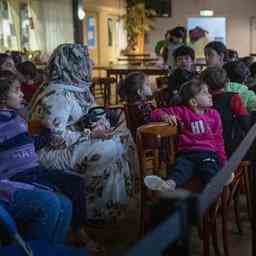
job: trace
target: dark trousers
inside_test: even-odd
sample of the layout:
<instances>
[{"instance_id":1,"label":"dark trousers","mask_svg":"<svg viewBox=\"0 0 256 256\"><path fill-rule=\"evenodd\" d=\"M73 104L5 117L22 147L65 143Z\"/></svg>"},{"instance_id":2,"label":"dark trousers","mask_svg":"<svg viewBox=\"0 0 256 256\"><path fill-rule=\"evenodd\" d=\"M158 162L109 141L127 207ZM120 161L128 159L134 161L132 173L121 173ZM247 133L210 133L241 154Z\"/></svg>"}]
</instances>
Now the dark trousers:
<instances>
[{"instance_id":1,"label":"dark trousers","mask_svg":"<svg viewBox=\"0 0 256 256\"><path fill-rule=\"evenodd\" d=\"M47 170L42 167L38 166L38 167L24 171L11 178L11 180L33 184L43 189L43 188L61 192L68 197L71 201L73 205L73 209L72 226L74 229L78 229L84 226L86 222L86 215L85 184L83 178L75 174L75 173L57 170Z\"/></svg>"},{"instance_id":2,"label":"dark trousers","mask_svg":"<svg viewBox=\"0 0 256 256\"><path fill-rule=\"evenodd\" d=\"M177 187L181 187L187 183L193 176L199 176L203 184L206 185L217 173L220 170L219 159L215 152L207 151L194 151L196 152L190 151L192 152L185 152L179 153L175 164L173 168L171 168L167 176L167 179L171 179L175 181Z\"/></svg>"}]
</instances>

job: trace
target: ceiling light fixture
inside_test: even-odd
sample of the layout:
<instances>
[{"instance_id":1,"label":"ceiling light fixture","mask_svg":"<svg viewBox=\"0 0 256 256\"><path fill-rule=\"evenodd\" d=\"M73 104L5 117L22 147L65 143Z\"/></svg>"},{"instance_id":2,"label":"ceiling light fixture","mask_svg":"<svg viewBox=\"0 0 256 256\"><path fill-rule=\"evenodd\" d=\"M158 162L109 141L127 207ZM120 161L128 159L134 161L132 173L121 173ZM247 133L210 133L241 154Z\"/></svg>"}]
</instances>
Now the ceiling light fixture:
<instances>
[{"instance_id":1,"label":"ceiling light fixture","mask_svg":"<svg viewBox=\"0 0 256 256\"><path fill-rule=\"evenodd\" d=\"M210 16L213 16L214 15L214 11L212 10L200 10L200 16L208 16L206 17Z\"/></svg>"}]
</instances>

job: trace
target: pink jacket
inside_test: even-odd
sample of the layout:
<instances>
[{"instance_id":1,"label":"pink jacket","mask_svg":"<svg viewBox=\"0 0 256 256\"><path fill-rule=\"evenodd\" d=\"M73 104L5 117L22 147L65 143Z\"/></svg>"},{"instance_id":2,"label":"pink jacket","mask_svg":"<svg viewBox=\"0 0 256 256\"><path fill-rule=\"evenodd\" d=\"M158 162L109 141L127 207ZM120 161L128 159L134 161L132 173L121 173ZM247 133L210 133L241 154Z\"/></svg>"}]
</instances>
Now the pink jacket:
<instances>
[{"instance_id":1,"label":"pink jacket","mask_svg":"<svg viewBox=\"0 0 256 256\"><path fill-rule=\"evenodd\" d=\"M181 127L178 138L178 151L182 151L184 152L202 150L212 151L216 152L219 157L222 167L226 160L226 156L224 147L224 143L222 135L222 125L219 113L213 109L207 109L207 112L204 114L198 114L194 112L189 108L185 106L176 106L178 107L161 108L156 110L151 113L151 117L153 121L161 121L161 117L167 114L171 115L175 115Z\"/></svg>"}]
</instances>

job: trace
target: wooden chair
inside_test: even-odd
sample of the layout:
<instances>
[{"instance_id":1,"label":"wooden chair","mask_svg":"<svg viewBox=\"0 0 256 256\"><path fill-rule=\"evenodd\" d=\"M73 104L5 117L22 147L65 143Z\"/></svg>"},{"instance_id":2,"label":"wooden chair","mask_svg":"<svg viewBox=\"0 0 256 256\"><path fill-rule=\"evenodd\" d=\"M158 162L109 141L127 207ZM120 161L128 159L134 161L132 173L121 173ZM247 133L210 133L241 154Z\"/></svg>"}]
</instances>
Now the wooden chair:
<instances>
[{"instance_id":1,"label":"wooden chair","mask_svg":"<svg viewBox=\"0 0 256 256\"><path fill-rule=\"evenodd\" d=\"M160 76L162 77L157 77L156 80L157 89L154 91L153 96L156 102L157 107L164 107L169 106L169 96L168 83L169 77L167 76Z\"/></svg>"},{"instance_id":2,"label":"wooden chair","mask_svg":"<svg viewBox=\"0 0 256 256\"><path fill-rule=\"evenodd\" d=\"M30 135L38 135L45 126L43 124L40 120L32 120L28 122L28 130Z\"/></svg>"},{"instance_id":3,"label":"wooden chair","mask_svg":"<svg viewBox=\"0 0 256 256\"><path fill-rule=\"evenodd\" d=\"M169 93L168 88L163 88L159 89L156 89L153 93L153 97L156 103L156 105L158 108L163 107L168 107L169 105Z\"/></svg>"},{"instance_id":4,"label":"wooden chair","mask_svg":"<svg viewBox=\"0 0 256 256\"><path fill-rule=\"evenodd\" d=\"M91 90L93 95L97 98L98 94L98 88L100 91L100 95L104 94L103 95L103 102L104 106L112 105L111 104L111 85L116 82L115 78L111 77L95 77L92 79L92 83ZM99 86L99 88L96 87Z\"/></svg>"},{"instance_id":5,"label":"wooden chair","mask_svg":"<svg viewBox=\"0 0 256 256\"><path fill-rule=\"evenodd\" d=\"M169 164L173 164L175 160L175 138L177 134L177 126L173 127L166 123L151 123L138 127L136 135L136 140L139 158L141 183L142 198L141 217L141 235L145 234L144 233L144 212L146 200L146 189L144 185L144 176L151 174L165 176L165 173L163 172L164 166L166 169ZM163 144L163 140L164 138L165 148L169 155L163 159L160 158L160 151Z\"/></svg>"},{"instance_id":6,"label":"wooden chair","mask_svg":"<svg viewBox=\"0 0 256 256\"><path fill-rule=\"evenodd\" d=\"M158 89L164 88L168 87L168 83L169 77L167 76L159 76L161 77L157 77L156 80L156 84Z\"/></svg>"},{"instance_id":7,"label":"wooden chair","mask_svg":"<svg viewBox=\"0 0 256 256\"><path fill-rule=\"evenodd\" d=\"M215 204L209 209L207 214L203 217L202 234L201 234L203 242L204 250L204 256L210 255L210 237L212 237L213 246L215 251L215 255L221 255L219 248L218 242L217 227L217 220L220 216L221 220L221 224L222 242L225 256L229 256L228 229L228 215L233 205L235 213L235 221L239 232L242 232L240 221L238 205L239 201L239 196L243 188L246 194L248 213L250 210L250 206L248 177L248 173L250 166L250 161L242 161L236 171L232 182L224 187L223 192L217 200Z\"/></svg>"},{"instance_id":8,"label":"wooden chair","mask_svg":"<svg viewBox=\"0 0 256 256\"><path fill-rule=\"evenodd\" d=\"M175 142L177 131L177 127L173 127L165 123L153 123L151 124L143 125L137 129L137 139L136 139L139 157L141 175L142 197L141 228L141 234L144 234L144 213L147 196L144 184L144 176L151 174L158 175L164 177L166 174L166 169L175 162L176 147ZM249 200L248 179L246 175L249 167L249 162L242 162L236 172L233 180L229 185L225 186L223 193L210 208L203 218L201 227L199 227L199 234L202 240L204 249L203 252L204 256L209 256L210 240L211 236L212 238L213 247L216 255L220 255L219 244L218 246L217 219L220 217L222 221L222 230L223 244L225 255L229 256L227 222L228 224L227 214L233 203L235 207L236 219L237 225L241 230L238 211L238 200L241 186L245 187L247 198L247 203ZM195 177L183 187L190 191L200 193L203 188L199 179ZM168 151L168 156L163 159L160 158L160 151L163 146L166 151ZM163 145L162 138L167 139L168 143Z\"/></svg>"}]
</instances>

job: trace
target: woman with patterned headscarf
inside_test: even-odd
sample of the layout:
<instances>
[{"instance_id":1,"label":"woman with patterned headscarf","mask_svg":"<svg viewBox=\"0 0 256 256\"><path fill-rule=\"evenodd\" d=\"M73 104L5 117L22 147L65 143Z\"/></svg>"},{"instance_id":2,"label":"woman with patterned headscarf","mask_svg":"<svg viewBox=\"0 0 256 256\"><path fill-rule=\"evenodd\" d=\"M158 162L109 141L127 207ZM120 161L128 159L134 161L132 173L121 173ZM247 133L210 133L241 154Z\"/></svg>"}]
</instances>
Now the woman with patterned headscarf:
<instances>
[{"instance_id":1,"label":"woman with patterned headscarf","mask_svg":"<svg viewBox=\"0 0 256 256\"><path fill-rule=\"evenodd\" d=\"M87 47L79 44L63 44L56 48L51 57L48 65L49 81L40 88L33 99L31 105L31 120L40 120L48 124L56 135L61 137L65 142L66 148L54 149L44 148L39 151L40 161L46 168L53 169L68 169L83 175L86 186L85 196L87 201L87 225L94 227L96 226L101 235L106 231L106 236L104 239L109 238L109 227L112 233L117 231L126 235L128 229L125 224L130 226L133 222L132 238L135 238L136 226L138 230L140 196L138 182L138 164L135 146L132 141L128 130L124 129L117 132L113 132L106 118L102 117L105 127L104 129L79 129L77 126L78 121L96 104L90 91L91 79L91 64ZM118 235L110 237L116 240L122 236ZM122 222L122 228L120 228L120 222Z\"/></svg>"}]
</instances>

